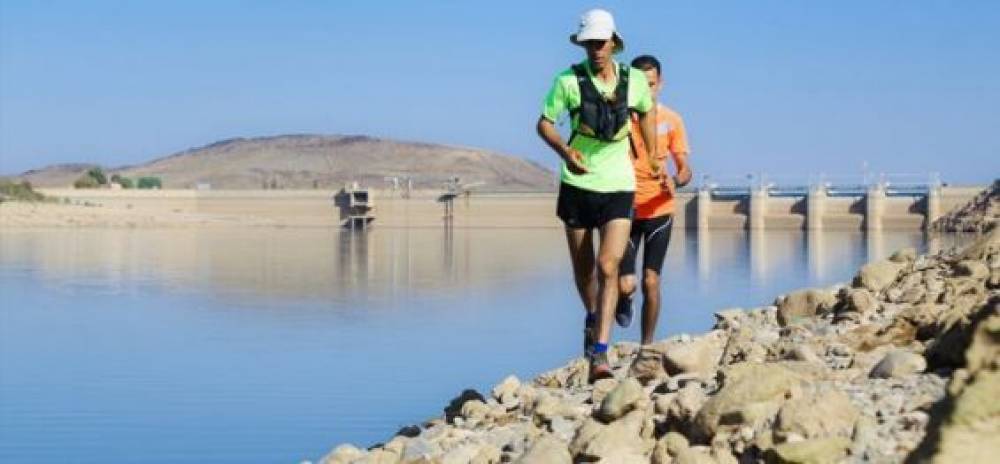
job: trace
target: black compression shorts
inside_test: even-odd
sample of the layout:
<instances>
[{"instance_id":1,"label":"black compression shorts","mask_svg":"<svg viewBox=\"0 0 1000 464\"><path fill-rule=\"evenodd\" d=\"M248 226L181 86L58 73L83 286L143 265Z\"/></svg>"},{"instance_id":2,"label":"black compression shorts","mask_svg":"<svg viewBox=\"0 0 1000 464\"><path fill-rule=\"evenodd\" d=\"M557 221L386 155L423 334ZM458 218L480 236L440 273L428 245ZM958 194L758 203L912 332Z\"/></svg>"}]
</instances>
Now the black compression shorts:
<instances>
[{"instance_id":1,"label":"black compression shorts","mask_svg":"<svg viewBox=\"0 0 1000 464\"><path fill-rule=\"evenodd\" d=\"M620 275L636 274L636 262L639 245L643 243L643 269L654 270L658 275L661 271L669 244L673 222L673 215L668 215L645 219L636 219L632 223L629 241L620 264Z\"/></svg>"}]
</instances>

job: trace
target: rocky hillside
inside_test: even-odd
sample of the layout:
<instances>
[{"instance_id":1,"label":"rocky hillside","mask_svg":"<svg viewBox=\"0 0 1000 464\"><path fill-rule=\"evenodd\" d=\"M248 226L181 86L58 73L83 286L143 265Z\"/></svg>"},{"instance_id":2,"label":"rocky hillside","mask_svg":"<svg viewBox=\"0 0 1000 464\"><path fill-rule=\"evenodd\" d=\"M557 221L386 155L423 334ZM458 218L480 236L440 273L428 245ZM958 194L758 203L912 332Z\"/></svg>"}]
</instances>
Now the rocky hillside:
<instances>
[{"instance_id":1,"label":"rocky hillside","mask_svg":"<svg viewBox=\"0 0 1000 464\"><path fill-rule=\"evenodd\" d=\"M343 444L321 459L321 463L481 463L566 464L582 462L618 463L771 463L904 462L986 463L1000 456L1000 229L964 250L918 257L913 249L901 250L888 259L863 266L852 283L797 291L778 297L774 305L750 310L730 309L718 312L714 331L696 336L681 335L644 347L622 342L611 351L616 378L586 385L587 363L582 358L526 382L510 376L484 395L469 389L446 406L442 417L403 429L385 443L366 449Z\"/></svg>"},{"instance_id":2,"label":"rocky hillside","mask_svg":"<svg viewBox=\"0 0 1000 464\"><path fill-rule=\"evenodd\" d=\"M1000 220L1000 179L994 181L992 185L979 194L967 204L960 208L950 212L933 223L934 230L946 232L987 232L995 228Z\"/></svg>"},{"instance_id":3,"label":"rocky hillside","mask_svg":"<svg viewBox=\"0 0 1000 464\"><path fill-rule=\"evenodd\" d=\"M109 175L117 173L128 177L157 176L162 178L164 188L190 188L200 184L208 184L215 189L304 188L338 188L353 180L369 187L387 187L386 177L411 178L415 188L440 188L445 181L456 176L464 183L482 183L479 188L487 190L554 190L556 176L548 169L530 161L475 149L393 141L359 136L285 135L272 137L230 139L185 151L136 166L107 169ZM54 166L24 173L21 177L40 187L67 187L93 165L79 164Z\"/></svg>"}]
</instances>

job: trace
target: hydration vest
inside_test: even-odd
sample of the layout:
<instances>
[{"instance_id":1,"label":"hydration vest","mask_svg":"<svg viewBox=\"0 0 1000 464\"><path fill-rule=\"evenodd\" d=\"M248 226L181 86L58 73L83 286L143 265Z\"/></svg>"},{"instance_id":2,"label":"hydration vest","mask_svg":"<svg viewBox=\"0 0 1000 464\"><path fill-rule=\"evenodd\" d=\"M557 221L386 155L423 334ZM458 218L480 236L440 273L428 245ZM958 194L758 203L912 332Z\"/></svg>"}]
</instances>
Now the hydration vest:
<instances>
[{"instance_id":1,"label":"hydration vest","mask_svg":"<svg viewBox=\"0 0 1000 464\"><path fill-rule=\"evenodd\" d=\"M571 116L577 118L571 139L579 134L600 140L611 142L624 139L629 132L630 115L628 105L628 87L629 67L624 64L619 64L618 81L612 97L607 97L599 91L589 76L584 64L573 64L572 68L576 77L581 93L581 101L580 106L570 109Z\"/></svg>"}]
</instances>

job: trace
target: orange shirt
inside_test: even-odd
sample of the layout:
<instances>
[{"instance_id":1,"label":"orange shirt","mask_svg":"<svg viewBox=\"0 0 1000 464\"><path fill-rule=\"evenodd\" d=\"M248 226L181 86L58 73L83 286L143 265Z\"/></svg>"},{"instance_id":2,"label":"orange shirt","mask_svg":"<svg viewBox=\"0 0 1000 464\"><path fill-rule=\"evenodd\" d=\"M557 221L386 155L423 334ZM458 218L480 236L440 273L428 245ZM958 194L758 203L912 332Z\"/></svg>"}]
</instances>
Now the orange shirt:
<instances>
[{"instance_id":1,"label":"orange shirt","mask_svg":"<svg viewBox=\"0 0 1000 464\"><path fill-rule=\"evenodd\" d=\"M631 132L633 161L636 178L635 205L635 218L646 219L674 213L674 196L663 189L652 173L637 116L633 115ZM685 128L680 115L662 104L657 105L656 120L658 140L657 146L659 153L657 160L663 167L668 154L674 159L675 168L684 162L689 151Z\"/></svg>"}]
</instances>

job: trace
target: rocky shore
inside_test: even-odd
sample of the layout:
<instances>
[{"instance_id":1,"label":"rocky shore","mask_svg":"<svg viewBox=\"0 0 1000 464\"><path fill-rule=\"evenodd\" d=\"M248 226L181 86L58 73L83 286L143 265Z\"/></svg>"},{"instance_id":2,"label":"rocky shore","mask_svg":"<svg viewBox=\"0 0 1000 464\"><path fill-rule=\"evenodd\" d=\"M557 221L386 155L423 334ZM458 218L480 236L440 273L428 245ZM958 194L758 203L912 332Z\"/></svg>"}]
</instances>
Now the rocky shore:
<instances>
[{"instance_id":1,"label":"rocky shore","mask_svg":"<svg viewBox=\"0 0 1000 464\"><path fill-rule=\"evenodd\" d=\"M682 464L718 463L957 462L994 462L1000 454L1000 228L964 249L920 256L912 249L899 250L887 260L869 263L859 270L853 281L828 288L803 289L778 297L771 307L719 310L713 331L697 336L679 335L648 346L620 342L610 352L616 377L587 385L587 363L581 358L527 382L509 376L488 392L465 391L444 408L444 416L402 429L387 442L365 449L343 444L318 461L325 464L476 463L568 464L580 462Z\"/></svg>"},{"instance_id":2,"label":"rocky shore","mask_svg":"<svg viewBox=\"0 0 1000 464\"><path fill-rule=\"evenodd\" d=\"M949 213L935 221L932 226L935 231L948 232L969 232L984 233L993 230L1000 221L1000 179L994 181L992 185L980 193L967 204Z\"/></svg>"}]
</instances>

